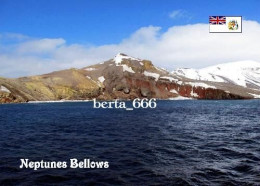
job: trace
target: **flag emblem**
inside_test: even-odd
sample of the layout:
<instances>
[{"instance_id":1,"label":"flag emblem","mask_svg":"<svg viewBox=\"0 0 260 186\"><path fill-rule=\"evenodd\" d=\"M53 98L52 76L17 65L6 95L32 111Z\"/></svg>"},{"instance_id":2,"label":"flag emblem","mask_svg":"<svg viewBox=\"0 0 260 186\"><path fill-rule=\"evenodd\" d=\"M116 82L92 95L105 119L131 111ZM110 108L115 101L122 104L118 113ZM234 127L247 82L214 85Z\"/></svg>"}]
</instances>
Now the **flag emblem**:
<instances>
[{"instance_id":1,"label":"flag emblem","mask_svg":"<svg viewBox=\"0 0 260 186\"><path fill-rule=\"evenodd\" d=\"M210 16L209 19L209 23L212 25L225 25L226 23L226 17L224 16Z\"/></svg>"},{"instance_id":2,"label":"flag emblem","mask_svg":"<svg viewBox=\"0 0 260 186\"><path fill-rule=\"evenodd\" d=\"M242 33L242 16L209 16L209 32L212 33Z\"/></svg>"},{"instance_id":3,"label":"flag emblem","mask_svg":"<svg viewBox=\"0 0 260 186\"><path fill-rule=\"evenodd\" d=\"M230 22L229 20L228 26L229 30L238 30L239 27L238 24L237 20L231 20Z\"/></svg>"}]
</instances>

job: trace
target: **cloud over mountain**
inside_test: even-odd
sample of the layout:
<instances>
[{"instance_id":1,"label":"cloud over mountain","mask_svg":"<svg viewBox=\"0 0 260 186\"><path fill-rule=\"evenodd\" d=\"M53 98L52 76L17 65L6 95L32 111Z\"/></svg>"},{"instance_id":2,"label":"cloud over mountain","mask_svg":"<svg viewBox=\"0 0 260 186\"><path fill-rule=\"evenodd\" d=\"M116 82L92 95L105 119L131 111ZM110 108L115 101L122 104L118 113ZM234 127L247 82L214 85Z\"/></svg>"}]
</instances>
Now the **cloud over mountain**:
<instances>
[{"instance_id":1,"label":"cloud over mountain","mask_svg":"<svg viewBox=\"0 0 260 186\"><path fill-rule=\"evenodd\" d=\"M10 40L6 34L1 34L0 41L0 61L1 67L0 72L0 76L13 77L45 73L50 71L73 67L81 67L96 63L110 58L120 51L136 57L152 60L154 64L172 70L178 67L184 67L199 68L222 63L241 60L251 60L260 61L260 38L258 37L260 32L260 24L255 21L243 20L243 34L222 33L216 34L209 33L208 24L198 24L179 26L174 26L163 32L161 28L153 26L143 27L139 29L127 38L124 39L119 43L97 46L86 46L78 44L67 44L64 38L32 38L18 34L12 34L19 36L14 43L15 36Z\"/></svg>"}]
</instances>

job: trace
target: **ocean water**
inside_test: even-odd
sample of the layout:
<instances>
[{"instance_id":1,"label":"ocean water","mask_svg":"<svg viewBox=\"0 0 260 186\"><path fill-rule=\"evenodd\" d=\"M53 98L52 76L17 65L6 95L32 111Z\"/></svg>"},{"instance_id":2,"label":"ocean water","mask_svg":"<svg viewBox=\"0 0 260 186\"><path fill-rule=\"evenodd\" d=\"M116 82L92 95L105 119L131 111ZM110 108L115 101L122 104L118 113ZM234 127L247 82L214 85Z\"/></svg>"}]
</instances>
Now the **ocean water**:
<instances>
[{"instance_id":1,"label":"ocean water","mask_svg":"<svg viewBox=\"0 0 260 186\"><path fill-rule=\"evenodd\" d=\"M209 101L188 100L184 101L157 101L157 109L137 109L130 111L115 109L93 109L93 102L75 103L48 103L0 105L0 185L260 185L260 100L226 101ZM69 161L72 157L79 160L88 159L95 161L109 161L109 169L39 169L35 171L31 169L19 169L21 157L36 161Z\"/></svg>"}]
</instances>

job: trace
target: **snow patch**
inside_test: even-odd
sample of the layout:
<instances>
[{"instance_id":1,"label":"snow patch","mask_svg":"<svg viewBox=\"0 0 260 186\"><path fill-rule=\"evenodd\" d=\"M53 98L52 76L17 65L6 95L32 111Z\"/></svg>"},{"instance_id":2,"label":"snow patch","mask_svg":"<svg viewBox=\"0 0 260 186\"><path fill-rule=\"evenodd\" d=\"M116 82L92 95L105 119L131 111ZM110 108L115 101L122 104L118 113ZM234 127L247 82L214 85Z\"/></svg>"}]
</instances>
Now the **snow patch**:
<instances>
[{"instance_id":1,"label":"snow patch","mask_svg":"<svg viewBox=\"0 0 260 186\"><path fill-rule=\"evenodd\" d=\"M86 71L92 71L96 70L96 68L85 68Z\"/></svg>"},{"instance_id":2,"label":"snow patch","mask_svg":"<svg viewBox=\"0 0 260 186\"><path fill-rule=\"evenodd\" d=\"M182 85L184 83L181 81L177 81L177 84Z\"/></svg>"},{"instance_id":3,"label":"snow patch","mask_svg":"<svg viewBox=\"0 0 260 186\"><path fill-rule=\"evenodd\" d=\"M119 65L123 67L123 71L126 71L131 73L135 73L132 68L124 64L125 65Z\"/></svg>"},{"instance_id":4,"label":"snow patch","mask_svg":"<svg viewBox=\"0 0 260 186\"><path fill-rule=\"evenodd\" d=\"M198 94L193 91L193 88L190 94L192 97L198 97Z\"/></svg>"},{"instance_id":5,"label":"snow patch","mask_svg":"<svg viewBox=\"0 0 260 186\"><path fill-rule=\"evenodd\" d=\"M178 75L183 76L190 79L206 81L220 82L224 82L226 81L222 78L216 75L210 73L206 71L193 69L187 69L183 68L185 69L178 69L175 71L171 73Z\"/></svg>"},{"instance_id":6,"label":"snow patch","mask_svg":"<svg viewBox=\"0 0 260 186\"><path fill-rule=\"evenodd\" d=\"M253 96L255 98L260 99L260 95L255 94L251 93L247 93Z\"/></svg>"},{"instance_id":7,"label":"snow patch","mask_svg":"<svg viewBox=\"0 0 260 186\"><path fill-rule=\"evenodd\" d=\"M143 74L146 76L152 77L155 78L156 82L159 78L161 76L159 74L146 71L145 70Z\"/></svg>"},{"instance_id":8,"label":"snow patch","mask_svg":"<svg viewBox=\"0 0 260 186\"><path fill-rule=\"evenodd\" d=\"M0 91L10 93L12 92L4 86L1 86L0 89Z\"/></svg>"},{"instance_id":9,"label":"snow patch","mask_svg":"<svg viewBox=\"0 0 260 186\"><path fill-rule=\"evenodd\" d=\"M142 62L138 62L141 63L139 64L143 66L144 64Z\"/></svg>"},{"instance_id":10,"label":"snow patch","mask_svg":"<svg viewBox=\"0 0 260 186\"><path fill-rule=\"evenodd\" d=\"M256 86L260 88L260 63L258 62L248 60L246 61L241 61L222 64L217 65L204 68L198 70L194 69L186 69L184 68L178 69L172 72L173 74L183 76L190 79L206 81L219 82L227 82L235 84L240 86L247 87L249 83L250 84Z\"/></svg>"},{"instance_id":11,"label":"snow patch","mask_svg":"<svg viewBox=\"0 0 260 186\"><path fill-rule=\"evenodd\" d=\"M183 97L184 96L179 96L177 97L167 99L170 100L193 100L193 98Z\"/></svg>"},{"instance_id":12,"label":"snow patch","mask_svg":"<svg viewBox=\"0 0 260 186\"><path fill-rule=\"evenodd\" d=\"M99 78L98 76L98 81L102 83L106 80L105 79L104 76L100 76Z\"/></svg>"},{"instance_id":13,"label":"snow patch","mask_svg":"<svg viewBox=\"0 0 260 186\"><path fill-rule=\"evenodd\" d=\"M117 66L121 66L123 67L123 71L126 71L131 73L135 73L132 68L126 65L127 64L122 64L120 63L124 60L122 59L128 59L133 60L140 61L142 60L132 57L131 57L120 53L116 55L114 59L113 59L116 65Z\"/></svg>"},{"instance_id":14,"label":"snow patch","mask_svg":"<svg viewBox=\"0 0 260 186\"><path fill-rule=\"evenodd\" d=\"M197 82L199 83L195 82L189 82L185 84L188 84L194 87L200 87L209 88L216 89L216 87L215 86L211 86L205 83Z\"/></svg>"},{"instance_id":15,"label":"snow patch","mask_svg":"<svg viewBox=\"0 0 260 186\"><path fill-rule=\"evenodd\" d=\"M179 94L178 93L175 89L171 89L170 92L175 94Z\"/></svg>"},{"instance_id":16,"label":"snow patch","mask_svg":"<svg viewBox=\"0 0 260 186\"><path fill-rule=\"evenodd\" d=\"M174 79L176 78L166 76L163 76L159 78L162 79L166 79L170 81L171 82L177 82L178 80L179 79Z\"/></svg>"},{"instance_id":17,"label":"snow patch","mask_svg":"<svg viewBox=\"0 0 260 186\"><path fill-rule=\"evenodd\" d=\"M140 59L125 55L121 53L119 53L113 58L115 59L113 59L116 64L117 65L122 64L120 63L124 60L122 59L128 59L138 61L142 61Z\"/></svg>"}]
</instances>

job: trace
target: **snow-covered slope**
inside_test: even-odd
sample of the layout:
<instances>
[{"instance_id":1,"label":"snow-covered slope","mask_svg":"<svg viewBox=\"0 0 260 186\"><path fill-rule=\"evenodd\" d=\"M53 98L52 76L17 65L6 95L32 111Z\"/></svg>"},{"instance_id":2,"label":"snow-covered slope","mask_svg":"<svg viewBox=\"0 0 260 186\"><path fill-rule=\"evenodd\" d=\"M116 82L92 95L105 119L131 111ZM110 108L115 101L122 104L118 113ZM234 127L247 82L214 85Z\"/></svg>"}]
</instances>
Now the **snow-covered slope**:
<instances>
[{"instance_id":1,"label":"snow-covered slope","mask_svg":"<svg viewBox=\"0 0 260 186\"><path fill-rule=\"evenodd\" d=\"M230 83L238 85L245 87L250 88L260 89L260 64L259 62L251 61L240 61L238 62L234 62L222 64L217 65L201 69L195 70L197 69L188 69L180 68L172 72L173 74L185 77L190 79L197 80L207 81L218 82L223 82Z\"/></svg>"},{"instance_id":2,"label":"snow-covered slope","mask_svg":"<svg viewBox=\"0 0 260 186\"><path fill-rule=\"evenodd\" d=\"M132 57L122 53L118 53L114 58L115 59L113 59L116 64L117 65L122 64L120 63L124 60L123 59L135 60L136 61L142 61L140 59Z\"/></svg>"}]
</instances>

